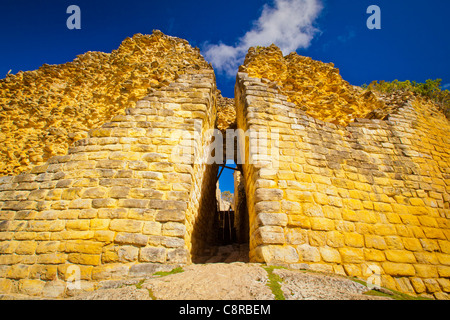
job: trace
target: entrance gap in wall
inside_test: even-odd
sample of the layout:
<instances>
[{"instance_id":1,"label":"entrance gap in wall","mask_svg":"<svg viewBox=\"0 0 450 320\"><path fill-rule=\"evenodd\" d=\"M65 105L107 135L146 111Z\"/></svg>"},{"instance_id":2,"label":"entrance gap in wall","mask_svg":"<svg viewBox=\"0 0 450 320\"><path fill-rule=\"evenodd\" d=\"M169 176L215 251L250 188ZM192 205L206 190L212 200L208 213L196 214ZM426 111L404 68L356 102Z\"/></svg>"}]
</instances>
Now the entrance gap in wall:
<instances>
[{"instance_id":1,"label":"entrance gap in wall","mask_svg":"<svg viewBox=\"0 0 450 320\"><path fill-rule=\"evenodd\" d=\"M244 184L241 166L235 164L233 160L229 160L223 165L219 165L216 186L216 211L214 215L213 229L213 234L215 234L215 243L211 243L206 246L202 255L193 261L195 263L218 263L222 262L229 263L239 261L244 262L248 262L249 246L249 240L248 213L246 203Z\"/></svg>"}]
</instances>

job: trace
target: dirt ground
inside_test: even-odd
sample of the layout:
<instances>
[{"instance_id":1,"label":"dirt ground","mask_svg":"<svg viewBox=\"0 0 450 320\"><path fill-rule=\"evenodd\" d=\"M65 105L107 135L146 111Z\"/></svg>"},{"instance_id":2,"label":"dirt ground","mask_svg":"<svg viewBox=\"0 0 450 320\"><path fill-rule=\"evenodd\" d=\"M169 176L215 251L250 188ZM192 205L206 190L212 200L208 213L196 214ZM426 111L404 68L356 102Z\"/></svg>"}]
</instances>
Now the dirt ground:
<instances>
[{"instance_id":1,"label":"dirt ground","mask_svg":"<svg viewBox=\"0 0 450 320\"><path fill-rule=\"evenodd\" d=\"M279 268L268 271L265 265L251 263L235 262L233 263L218 263L194 264L178 269L179 273L157 274L145 279L134 279L104 282L99 289L92 292L80 293L67 298L71 300L221 300L273 300L277 299L296 300L368 300L391 299L387 297L374 296L363 294L370 290L365 286L346 277Z\"/></svg>"}]
</instances>

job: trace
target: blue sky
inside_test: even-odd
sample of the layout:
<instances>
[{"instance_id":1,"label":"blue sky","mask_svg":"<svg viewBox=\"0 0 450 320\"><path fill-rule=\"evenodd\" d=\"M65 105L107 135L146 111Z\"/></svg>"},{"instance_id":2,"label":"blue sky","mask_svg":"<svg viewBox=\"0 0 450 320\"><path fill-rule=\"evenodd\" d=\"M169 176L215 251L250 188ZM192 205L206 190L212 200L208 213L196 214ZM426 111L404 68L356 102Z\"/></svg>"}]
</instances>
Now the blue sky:
<instances>
[{"instance_id":1,"label":"blue sky","mask_svg":"<svg viewBox=\"0 0 450 320\"><path fill-rule=\"evenodd\" d=\"M90 51L110 52L118 47L125 38L137 33L150 33L156 28L167 34L188 40L192 45L200 48L210 61L215 61L218 86L224 96L232 97L235 79L234 73L227 74L220 66L221 61L216 61L220 54L209 49L228 49L231 54L225 57L232 59L231 67L239 65L245 55L246 45L272 41L288 50L326 62L333 62L340 71L344 79L355 85L369 83L373 80L413 80L422 82L428 79L443 78L442 84L450 86L450 44L448 32L450 28L450 0L412 0L408 1L390 0L266 0L188 1L168 0L164 1L64 0L1 0L0 5L0 29L1 39L0 62L0 79L10 71L14 74L20 71L34 70L43 64L58 64L72 61L77 55ZM70 30L65 26L69 15L65 12L69 5L78 5L81 10L81 30ZM370 5L378 5L381 10L381 30L369 30L365 24L369 16L366 11ZM233 190L228 183L220 188ZM283 9L281 2L291 6Z\"/></svg>"}]
</instances>

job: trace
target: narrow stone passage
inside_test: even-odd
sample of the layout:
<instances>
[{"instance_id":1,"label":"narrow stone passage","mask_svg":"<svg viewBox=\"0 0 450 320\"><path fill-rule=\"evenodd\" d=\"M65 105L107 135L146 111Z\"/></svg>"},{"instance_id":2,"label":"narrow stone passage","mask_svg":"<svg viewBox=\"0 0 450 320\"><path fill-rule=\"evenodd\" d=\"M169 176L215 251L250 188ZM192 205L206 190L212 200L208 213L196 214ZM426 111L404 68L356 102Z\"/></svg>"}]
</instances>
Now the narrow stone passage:
<instances>
[{"instance_id":1,"label":"narrow stone passage","mask_svg":"<svg viewBox=\"0 0 450 320\"><path fill-rule=\"evenodd\" d=\"M249 262L249 255L248 257L249 249L249 244L231 244L224 246L212 246L205 249L203 255L195 259L194 263L198 264L209 263L221 263L244 262Z\"/></svg>"}]
</instances>

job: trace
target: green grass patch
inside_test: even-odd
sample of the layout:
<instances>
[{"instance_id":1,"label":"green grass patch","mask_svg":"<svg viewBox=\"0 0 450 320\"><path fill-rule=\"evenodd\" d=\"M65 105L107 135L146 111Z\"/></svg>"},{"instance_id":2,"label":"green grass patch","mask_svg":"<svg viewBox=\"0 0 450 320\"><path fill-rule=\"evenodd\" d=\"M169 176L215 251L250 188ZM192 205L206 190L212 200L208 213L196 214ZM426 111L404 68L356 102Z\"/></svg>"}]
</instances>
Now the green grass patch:
<instances>
[{"instance_id":1,"label":"green grass patch","mask_svg":"<svg viewBox=\"0 0 450 320\"><path fill-rule=\"evenodd\" d=\"M135 285L137 289L141 289L143 284L145 281L145 279L140 280L136 285L135 283Z\"/></svg>"},{"instance_id":2,"label":"green grass patch","mask_svg":"<svg viewBox=\"0 0 450 320\"><path fill-rule=\"evenodd\" d=\"M266 271L268 273L268 277L269 281L267 285L271 290L275 297L275 300L285 300L285 297L281 289L281 283L283 279L277 275L272 272L274 271L272 270L284 268L283 267L273 266L266 266L268 267L263 267Z\"/></svg>"},{"instance_id":3,"label":"green grass patch","mask_svg":"<svg viewBox=\"0 0 450 320\"><path fill-rule=\"evenodd\" d=\"M142 287L146 279L144 279L140 280L136 285L135 283L135 286L137 289L142 289ZM150 297L153 300L157 300L157 299L154 295L152 290L151 289L147 289Z\"/></svg>"},{"instance_id":4,"label":"green grass patch","mask_svg":"<svg viewBox=\"0 0 450 320\"><path fill-rule=\"evenodd\" d=\"M149 295L152 300L157 300L157 299L154 295L152 290L150 289L148 289L148 291Z\"/></svg>"},{"instance_id":5,"label":"green grass patch","mask_svg":"<svg viewBox=\"0 0 450 320\"><path fill-rule=\"evenodd\" d=\"M183 267L178 267L168 272L164 271L155 272L153 275L160 276L166 276L170 275L184 272L185 271L181 268Z\"/></svg>"}]
</instances>

